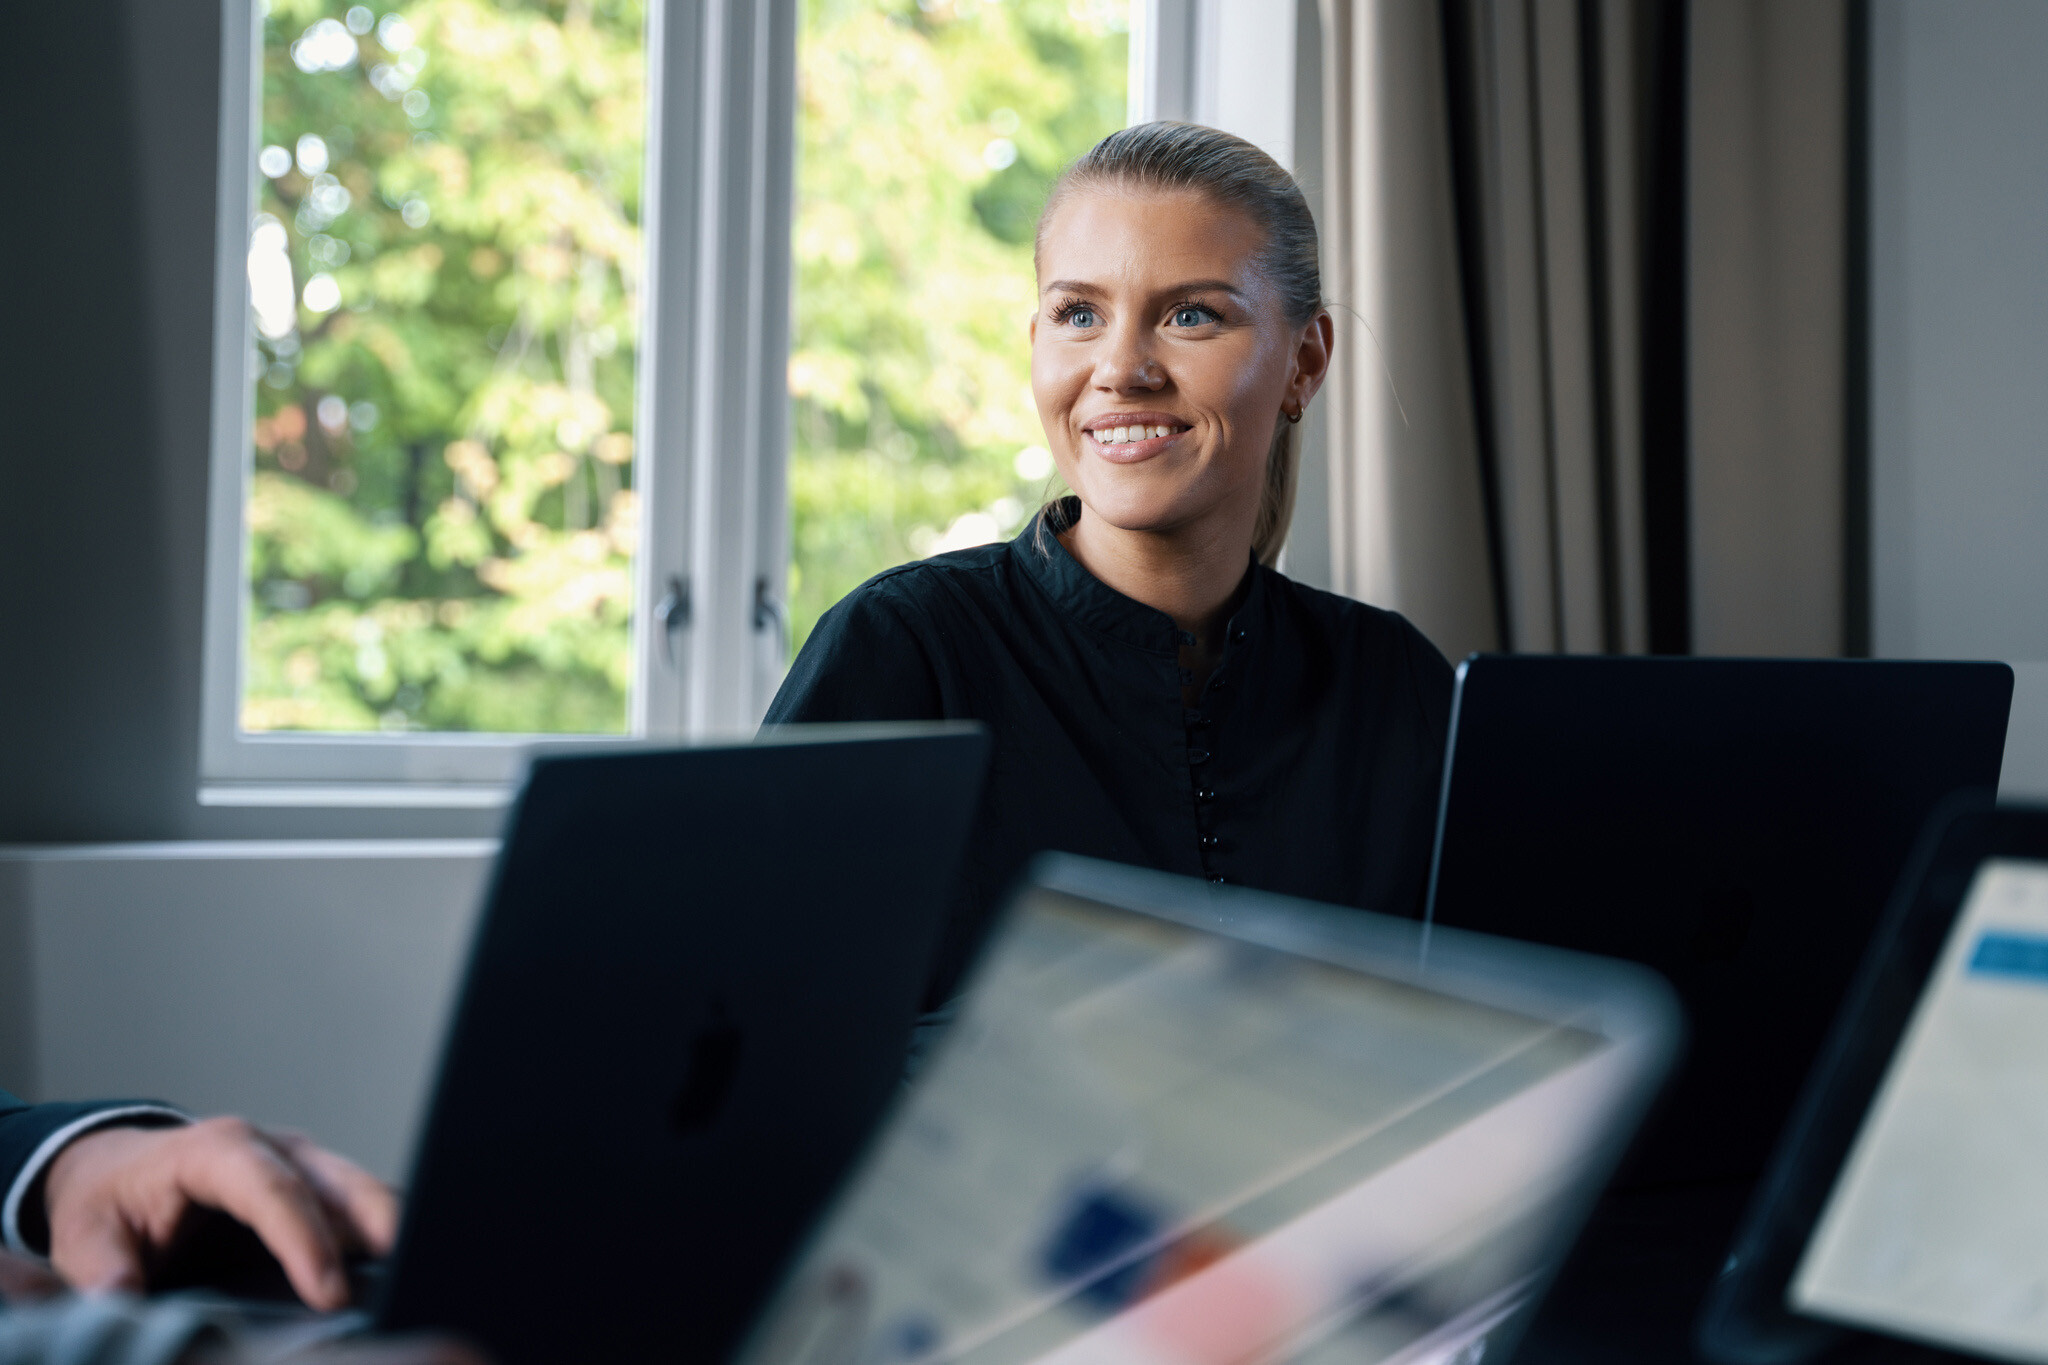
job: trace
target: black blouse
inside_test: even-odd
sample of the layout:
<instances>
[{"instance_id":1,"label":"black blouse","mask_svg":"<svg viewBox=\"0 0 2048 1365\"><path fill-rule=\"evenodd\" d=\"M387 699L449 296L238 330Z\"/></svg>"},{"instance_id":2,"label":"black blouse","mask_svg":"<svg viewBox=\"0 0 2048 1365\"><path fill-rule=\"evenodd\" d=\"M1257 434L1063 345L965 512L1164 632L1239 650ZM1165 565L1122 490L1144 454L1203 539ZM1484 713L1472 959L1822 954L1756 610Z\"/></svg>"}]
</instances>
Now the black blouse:
<instances>
[{"instance_id":1,"label":"black blouse","mask_svg":"<svg viewBox=\"0 0 2048 1365\"><path fill-rule=\"evenodd\" d=\"M1452 687L1452 668L1402 616L1304 586L1255 563L1227 632L1222 658L1192 710L1184 706L1178 648L1186 640L1168 615L1119 594L1089 574L1054 537L1029 527L1014 541L944 554L883 572L848 595L820 618L768 712L767 723L976 719L993 731L992 768L955 913L933 977L932 1004L947 998L1009 884L1034 853L1058 850L1400 915L1418 914L1423 899Z\"/></svg>"}]
</instances>

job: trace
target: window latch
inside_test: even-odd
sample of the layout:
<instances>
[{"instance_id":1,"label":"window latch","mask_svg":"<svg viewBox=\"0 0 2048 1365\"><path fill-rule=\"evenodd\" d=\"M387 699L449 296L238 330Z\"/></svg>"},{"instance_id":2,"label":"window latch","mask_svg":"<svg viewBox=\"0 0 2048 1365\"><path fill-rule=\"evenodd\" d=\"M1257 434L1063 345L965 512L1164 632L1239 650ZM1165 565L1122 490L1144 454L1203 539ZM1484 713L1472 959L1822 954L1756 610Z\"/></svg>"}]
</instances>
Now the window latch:
<instances>
[{"instance_id":1,"label":"window latch","mask_svg":"<svg viewBox=\"0 0 2048 1365\"><path fill-rule=\"evenodd\" d=\"M672 668L675 664L675 638L678 633L690 625L692 612L689 581L680 575L671 575L667 580L667 590L654 609L655 620L660 625L663 658Z\"/></svg>"},{"instance_id":2,"label":"window latch","mask_svg":"<svg viewBox=\"0 0 2048 1365\"><path fill-rule=\"evenodd\" d=\"M769 576L763 575L756 578L752 619L753 629L757 632L775 629L779 654L786 654L788 646L788 620L785 606L773 593Z\"/></svg>"}]
</instances>

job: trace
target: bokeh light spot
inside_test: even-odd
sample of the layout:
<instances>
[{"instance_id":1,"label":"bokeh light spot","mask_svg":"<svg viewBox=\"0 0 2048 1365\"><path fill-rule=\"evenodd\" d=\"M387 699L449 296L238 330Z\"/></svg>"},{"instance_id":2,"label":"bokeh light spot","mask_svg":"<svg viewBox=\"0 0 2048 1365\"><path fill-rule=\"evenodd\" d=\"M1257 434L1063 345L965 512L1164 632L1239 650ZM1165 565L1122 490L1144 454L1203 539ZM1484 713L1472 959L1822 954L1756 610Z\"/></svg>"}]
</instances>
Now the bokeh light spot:
<instances>
[{"instance_id":1,"label":"bokeh light spot","mask_svg":"<svg viewBox=\"0 0 2048 1365\"><path fill-rule=\"evenodd\" d=\"M341 291L333 275L323 272L310 277L302 293L302 301L309 311L322 314L334 311L341 302Z\"/></svg>"}]
</instances>

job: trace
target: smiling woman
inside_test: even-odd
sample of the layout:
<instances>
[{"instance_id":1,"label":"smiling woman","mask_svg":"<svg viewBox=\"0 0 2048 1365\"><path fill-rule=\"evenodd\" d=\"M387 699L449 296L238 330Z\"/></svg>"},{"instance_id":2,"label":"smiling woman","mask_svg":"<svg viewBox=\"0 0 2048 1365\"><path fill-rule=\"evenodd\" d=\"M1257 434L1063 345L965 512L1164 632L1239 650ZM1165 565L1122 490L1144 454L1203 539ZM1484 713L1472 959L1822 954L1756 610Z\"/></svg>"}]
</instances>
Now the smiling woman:
<instances>
[{"instance_id":1,"label":"smiling woman","mask_svg":"<svg viewBox=\"0 0 2048 1365\"><path fill-rule=\"evenodd\" d=\"M1031 386L1048 449L1074 495L1045 506L1014 541L937 555L874 577L823 615L768 715L771 722L968 718L990 726L996 754L957 910L930 989L933 1005L948 997L999 896L1031 855L1054 849L1398 914L1420 911L1452 678L1444 658L1402 617L1294 583L1273 569L1291 508L1293 425L1328 373L1333 329L1320 301L1314 223L1292 178L1252 144L1209 128L1154 122L1109 135L1062 177L1037 228L1038 310L1031 323Z\"/></svg>"},{"instance_id":2,"label":"smiling woman","mask_svg":"<svg viewBox=\"0 0 2048 1365\"><path fill-rule=\"evenodd\" d=\"M1087 355L1113 325L1107 291L1120 288L1133 326L1163 320L1167 337L1183 343L1213 343L1184 349L1180 365L1228 369L1238 380L1197 381L1194 390L1233 394L1232 432L1249 427L1239 465L1263 482L1252 533L1252 549L1262 564L1275 564L1287 532L1294 496L1297 455L1291 430L1327 373L1333 329L1321 303L1316 226L1293 179L1267 157L1247 157L1200 128L1161 125L1144 136L1105 139L1060 182L1061 199L1090 188L1069 213L1046 212L1037 240L1043 280L1046 251L1055 246L1063 259L1094 262L1094 273L1040 286L1056 344L1034 349L1034 381L1048 433L1057 425L1044 397L1061 389L1051 367ZM1213 258L1216 245L1240 267L1239 278L1182 278L1156 297L1133 296L1133 252L1159 266L1161 253L1196 270ZM1174 414L1110 410L1081 424L1101 446L1100 431L1126 431L1130 423L1197 427ZM1141 443L1111 460L1128 465L1168 450ZM1274 308L1297 332L1246 325ZM1061 468L1070 481L1092 465L1073 459ZM1118 231L1142 223L1139 241ZM1289 390L1281 401L1272 388L1284 378ZM1272 433L1263 446L1257 436L1269 425Z\"/></svg>"}]
</instances>

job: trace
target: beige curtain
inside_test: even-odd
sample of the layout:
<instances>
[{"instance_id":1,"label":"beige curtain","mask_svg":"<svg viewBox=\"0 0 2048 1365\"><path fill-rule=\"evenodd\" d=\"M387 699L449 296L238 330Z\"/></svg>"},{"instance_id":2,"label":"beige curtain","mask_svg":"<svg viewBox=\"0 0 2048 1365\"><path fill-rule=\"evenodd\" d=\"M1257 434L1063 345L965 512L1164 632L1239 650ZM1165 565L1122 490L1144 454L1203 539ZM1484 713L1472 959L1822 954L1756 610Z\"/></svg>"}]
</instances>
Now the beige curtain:
<instances>
[{"instance_id":1,"label":"beige curtain","mask_svg":"<svg viewBox=\"0 0 2048 1365\"><path fill-rule=\"evenodd\" d=\"M1640 157L1639 67L1644 56L1634 3L1581 5L1544 0L1451 0L1467 73L1468 187L1467 314L1487 382L1474 396L1486 414L1505 635L1518 650L1640 652L1648 642L1641 479L1640 244L1646 226Z\"/></svg>"},{"instance_id":2,"label":"beige curtain","mask_svg":"<svg viewBox=\"0 0 2048 1365\"><path fill-rule=\"evenodd\" d=\"M1327 397L1332 582L1338 592L1403 611L1451 657L1498 646L1478 445L1459 299L1459 268L1437 17L1430 3L1323 0L1325 285L1339 332Z\"/></svg>"},{"instance_id":3,"label":"beige curtain","mask_svg":"<svg viewBox=\"0 0 2048 1365\"><path fill-rule=\"evenodd\" d=\"M1846 0L1322 0L1327 267L1341 338L1329 406L1332 569L1337 589L1406 612L1451 656L1474 650L1837 653L1843 644L1843 334Z\"/></svg>"}]
</instances>

